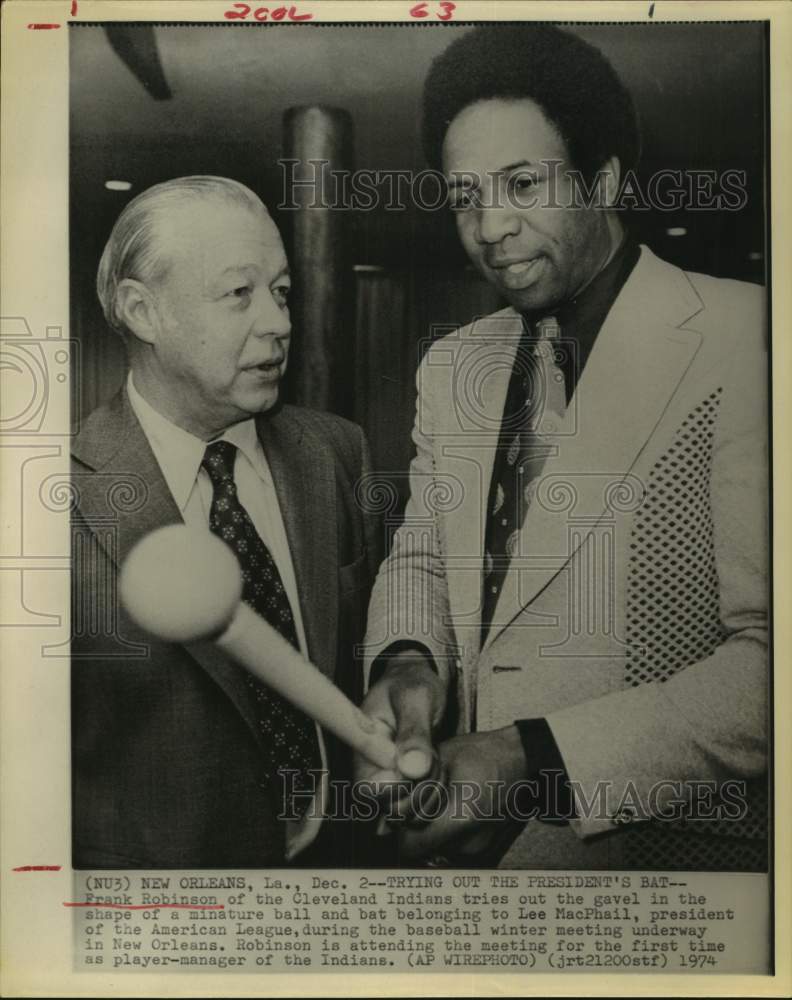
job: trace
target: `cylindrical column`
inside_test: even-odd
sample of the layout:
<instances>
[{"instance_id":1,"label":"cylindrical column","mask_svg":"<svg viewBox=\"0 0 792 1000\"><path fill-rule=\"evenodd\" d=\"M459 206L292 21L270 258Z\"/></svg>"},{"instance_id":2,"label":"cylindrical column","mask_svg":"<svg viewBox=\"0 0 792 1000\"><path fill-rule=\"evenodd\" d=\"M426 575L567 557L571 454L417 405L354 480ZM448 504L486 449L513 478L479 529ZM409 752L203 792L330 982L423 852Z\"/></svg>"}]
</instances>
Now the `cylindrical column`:
<instances>
[{"instance_id":1,"label":"cylindrical column","mask_svg":"<svg viewBox=\"0 0 792 1000\"><path fill-rule=\"evenodd\" d=\"M343 357L352 350L352 329L347 310L350 275L348 238L350 209L344 204L346 186L338 174L353 169L353 129L351 115L342 109L317 106L289 108L284 115L285 185L285 204L291 210L292 234L291 262L294 279L292 318L294 334L290 364L290 395L300 404L344 413L349 407L349 365L343 364Z\"/></svg>"}]
</instances>

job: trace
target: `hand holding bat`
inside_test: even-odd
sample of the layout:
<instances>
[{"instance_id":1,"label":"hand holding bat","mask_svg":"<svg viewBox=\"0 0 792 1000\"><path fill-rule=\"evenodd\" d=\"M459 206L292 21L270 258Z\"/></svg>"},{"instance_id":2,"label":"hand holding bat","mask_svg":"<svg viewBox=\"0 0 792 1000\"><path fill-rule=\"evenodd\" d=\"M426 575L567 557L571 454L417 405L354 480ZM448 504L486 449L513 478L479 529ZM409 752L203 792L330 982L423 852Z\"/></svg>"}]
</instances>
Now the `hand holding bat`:
<instances>
[{"instance_id":1,"label":"hand holding bat","mask_svg":"<svg viewBox=\"0 0 792 1000\"><path fill-rule=\"evenodd\" d=\"M210 532L175 524L150 533L132 550L122 569L119 585L121 598L130 616L144 629L163 640L184 643L210 638L249 671L281 694L318 723L354 749L375 767L388 770L395 766L396 750L385 725L364 714L325 676L243 601L240 567L232 550Z\"/></svg>"}]
</instances>

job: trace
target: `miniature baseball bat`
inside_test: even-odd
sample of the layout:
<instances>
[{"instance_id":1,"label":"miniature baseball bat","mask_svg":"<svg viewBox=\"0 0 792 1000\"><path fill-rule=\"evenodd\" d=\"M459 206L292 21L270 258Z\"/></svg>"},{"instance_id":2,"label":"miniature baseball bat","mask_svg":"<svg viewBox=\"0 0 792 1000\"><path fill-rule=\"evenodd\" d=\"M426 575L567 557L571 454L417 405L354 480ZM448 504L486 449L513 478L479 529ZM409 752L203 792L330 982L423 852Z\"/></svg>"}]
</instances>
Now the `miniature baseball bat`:
<instances>
[{"instance_id":1,"label":"miniature baseball bat","mask_svg":"<svg viewBox=\"0 0 792 1000\"><path fill-rule=\"evenodd\" d=\"M378 767L386 769L395 768L396 748L389 735L385 723L365 715L336 686L258 614L241 600L242 584L240 568L232 549L210 532L174 524L152 532L137 544L123 565L119 585L121 597L131 617L148 632L164 640L184 643L210 638L250 672Z\"/></svg>"}]
</instances>

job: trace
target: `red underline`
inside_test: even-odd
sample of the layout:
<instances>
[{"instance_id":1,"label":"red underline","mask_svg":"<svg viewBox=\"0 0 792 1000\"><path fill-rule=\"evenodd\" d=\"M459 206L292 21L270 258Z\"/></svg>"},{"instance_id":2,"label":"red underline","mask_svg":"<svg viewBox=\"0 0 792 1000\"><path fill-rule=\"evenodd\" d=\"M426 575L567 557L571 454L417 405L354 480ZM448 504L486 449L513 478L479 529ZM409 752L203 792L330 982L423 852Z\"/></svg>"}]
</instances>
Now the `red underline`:
<instances>
[{"instance_id":1,"label":"red underline","mask_svg":"<svg viewBox=\"0 0 792 1000\"><path fill-rule=\"evenodd\" d=\"M61 25L56 23L31 23L26 26L30 30L55 29L60 28Z\"/></svg>"},{"instance_id":2,"label":"red underline","mask_svg":"<svg viewBox=\"0 0 792 1000\"><path fill-rule=\"evenodd\" d=\"M220 910L224 909L224 904L183 904L175 903L153 904L128 904L93 902L63 902L64 907L116 908L133 910L167 908L180 908L192 910Z\"/></svg>"},{"instance_id":3,"label":"red underline","mask_svg":"<svg viewBox=\"0 0 792 1000\"><path fill-rule=\"evenodd\" d=\"M26 865L13 868L14 872L45 871L61 871L61 865Z\"/></svg>"}]
</instances>

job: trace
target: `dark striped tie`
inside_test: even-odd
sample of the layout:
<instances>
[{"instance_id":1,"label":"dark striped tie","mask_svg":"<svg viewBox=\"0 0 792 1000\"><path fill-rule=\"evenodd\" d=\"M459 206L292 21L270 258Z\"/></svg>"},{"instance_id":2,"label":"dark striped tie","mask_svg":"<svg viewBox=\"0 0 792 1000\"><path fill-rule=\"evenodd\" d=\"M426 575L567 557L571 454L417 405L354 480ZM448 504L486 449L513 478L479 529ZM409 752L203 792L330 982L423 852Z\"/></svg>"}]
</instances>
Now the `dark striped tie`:
<instances>
[{"instance_id":1,"label":"dark striped tie","mask_svg":"<svg viewBox=\"0 0 792 1000\"><path fill-rule=\"evenodd\" d=\"M488 503L483 574L482 643L486 636L512 559L516 552L523 523L534 496L535 489L546 460L556 447L544 435L552 432L566 405L563 373L556 363L553 341L561 335L555 318L549 317L536 324L533 337L523 339L518 350L506 400Z\"/></svg>"}]
</instances>

